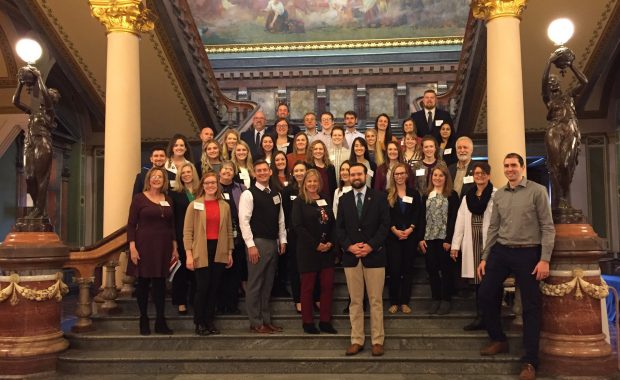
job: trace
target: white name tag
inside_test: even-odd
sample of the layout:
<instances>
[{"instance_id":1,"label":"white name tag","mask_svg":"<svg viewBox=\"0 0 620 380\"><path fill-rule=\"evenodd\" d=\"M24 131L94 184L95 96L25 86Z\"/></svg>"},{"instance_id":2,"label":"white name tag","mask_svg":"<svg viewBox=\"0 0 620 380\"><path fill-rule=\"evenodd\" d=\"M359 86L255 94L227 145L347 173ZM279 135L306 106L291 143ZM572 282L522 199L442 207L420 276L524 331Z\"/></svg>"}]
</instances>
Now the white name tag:
<instances>
[{"instance_id":1,"label":"white name tag","mask_svg":"<svg viewBox=\"0 0 620 380\"><path fill-rule=\"evenodd\" d=\"M284 181L283 184L285 187L288 186L289 182L288 181Z\"/></svg>"},{"instance_id":2,"label":"white name tag","mask_svg":"<svg viewBox=\"0 0 620 380\"><path fill-rule=\"evenodd\" d=\"M204 204L199 202L193 202L194 204L194 209L197 210L204 210Z\"/></svg>"},{"instance_id":3,"label":"white name tag","mask_svg":"<svg viewBox=\"0 0 620 380\"><path fill-rule=\"evenodd\" d=\"M473 183L474 181L473 176L465 176L463 179L463 183L466 184Z\"/></svg>"},{"instance_id":4,"label":"white name tag","mask_svg":"<svg viewBox=\"0 0 620 380\"><path fill-rule=\"evenodd\" d=\"M170 205L167 201L163 200L165 201L161 201L158 203L162 206L169 207Z\"/></svg>"},{"instance_id":5,"label":"white name tag","mask_svg":"<svg viewBox=\"0 0 620 380\"><path fill-rule=\"evenodd\" d=\"M331 161L335 161L336 156L334 155L330 155L329 158Z\"/></svg>"},{"instance_id":6,"label":"white name tag","mask_svg":"<svg viewBox=\"0 0 620 380\"><path fill-rule=\"evenodd\" d=\"M240 174L239 175L240 179L245 180L249 180L250 178L249 173L246 171L242 171L238 173Z\"/></svg>"},{"instance_id":7,"label":"white name tag","mask_svg":"<svg viewBox=\"0 0 620 380\"><path fill-rule=\"evenodd\" d=\"M169 182L169 186L171 187L175 187L176 185L176 180L170 180Z\"/></svg>"},{"instance_id":8,"label":"white name tag","mask_svg":"<svg viewBox=\"0 0 620 380\"><path fill-rule=\"evenodd\" d=\"M369 169L367 172L367 175L371 177L375 176L374 175L374 171Z\"/></svg>"},{"instance_id":9,"label":"white name tag","mask_svg":"<svg viewBox=\"0 0 620 380\"><path fill-rule=\"evenodd\" d=\"M291 144L287 142L288 143L282 144L282 147L287 147Z\"/></svg>"},{"instance_id":10,"label":"white name tag","mask_svg":"<svg viewBox=\"0 0 620 380\"><path fill-rule=\"evenodd\" d=\"M424 176L425 174L426 169L422 168L423 169L417 169L416 172L416 176Z\"/></svg>"},{"instance_id":11,"label":"white name tag","mask_svg":"<svg viewBox=\"0 0 620 380\"><path fill-rule=\"evenodd\" d=\"M404 196L402 199L403 202L411 204L413 203L413 198L409 196Z\"/></svg>"},{"instance_id":12,"label":"white name tag","mask_svg":"<svg viewBox=\"0 0 620 380\"><path fill-rule=\"evenodd\" d=\"M452 152L452 148L447 148L446 150L445 148L443 154L446 155L451 154Z\"/></svg>"},{"instance_id":13,"label":"white name tag","mask_svg":"<svg viewBox=\"0 0 620 380\"><path fill-rule=\"evenodd\" d=\"M317 205L323 207L327 206L327 202L325 200L321 199L320 199L316 201Z\"/></svg>"},{"instance_id":14,"label":"white name tag","mask_svg":"<svg viewBox=\"0 0 620 380\"><path fill-rule=\"evenodd\" d=\"M291 194L290 199L291 201L295 200L297 197L298 196L292 195Z\"/></svg>"},{"instance_id":15,"label":"white name tag","mask_svg":"<svg viewBox=\"0 0 620 380\"><path fill-rule=\"evenodd\" d=\"M435 123L436 126L441 126L443 124L443 120L436 120Z\"/></svg>"},{"instance_id":16,"label":"white name tag","mask_svg":"<svg viewBox=\"0 0 620 380\"><path fill-rule=\"evenodd\" d=\"M352 186L344 186L342 189L342 193L346 193L352 190Z\"/></svg>"},{"instance_id":17,"label":"white name tag","mask_svg":"<svg viewBox=\"0 0 620 380\"><path fill-rule=\"evenodd\" d=\"M223 196L225 200L230 200L230 196L229 193L223 193Z\"/></svg>"},{"instance_id":18,"label":"white name tag","mask_svg":"<svg viewBox=\"0 0 620 380\"><path fill-rule=\"evenodd\" d=\"M437 194L436 191L432 191L431 194L430 192L428 198L430 199L435 198Z\"/></svg>"},{"instance_id":19,"label":"white name tag","mask_svg":"<svg viewBox=\"0 0 620 380\"><path fill-rule=\"evenodd\" d=\"M273 199L274 204L280 204L280 197L278 196L274 196Z\"/></svg>"}]
</instances>

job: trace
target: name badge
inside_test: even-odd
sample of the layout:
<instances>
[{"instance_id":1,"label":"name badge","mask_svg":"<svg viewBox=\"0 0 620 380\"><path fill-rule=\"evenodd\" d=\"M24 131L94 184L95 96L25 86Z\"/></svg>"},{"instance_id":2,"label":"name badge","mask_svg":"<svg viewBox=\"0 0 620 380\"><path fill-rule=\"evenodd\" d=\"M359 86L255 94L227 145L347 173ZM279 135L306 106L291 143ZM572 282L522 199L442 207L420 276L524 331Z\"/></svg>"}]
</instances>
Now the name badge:
<instances>
[{"instance_id":1,"label":"name badge","mask_svg":"<svg viewBox=\"0 0 620 380\"><path fill-rule=\"evenodd\" d=\"M295 200L297 197L298 196L292 195L291 194L290 199L291 201Z\"/></svg>"},{"instance_id":2,"label":"name badge","mask_svg":"<svg viewBox=\"0 0 620 380\"><path fill-rule=\"evenodd\" d=\"M374 175L374 171L369 169L367 172L367 175L371 177L375 176Z\"/></svg>"},{"instance_id":3,"label":"name badge","mask_svg":"<svg viewBox=\"0 0 620 380\"><path fill-rule=\"evenodd\" d=\"M402 199L403 202L411 204L413 203L413 198L410 196L404 196Z\"/></svg>"},{"instance_id":4,"label":"name badge","mask_svg":"<svg viewBox=\"0 0 620 380\"><path fill-rule=\"evenodd\" d=\"M287 147L291 144L287 142L288 143L282 144L282 147Z\"/></svg>"},{"instance_id":5,"label":"name badge","mask_svg":"<svg viewBox=\"0 0 620 380\"><path fill-rule=\"evenodd\" d=\"M336 156L334 155L330 155L329 158L331 161L335 161Z\"/></svg>"},{"instance_id":6,"label":"name badge","mask_svg":"<svg viewBox=\"0 0 620 380\"><path fill-rule=\"evenodd\" d=\"M273 199L274 204L280 204L280 197L278 196L274 196Z\"/></svg>"},{"instance_id":7,"label":"name badge","mask_svg":"<svg viewBox=\"0 0 620 380\"><path fill-rule=\"evenodd\" d=\"M171 187L175 187L176 185L176 180L170 180L169 182L169 186Z\"/></svg>"},{"instance_id":8,"label":"name badge","mask_svg":"<svg viewBox=\"0 0 620 380\"><path fill-rule=\"evenodd\" d=\"M452 152L452 148L447 148L446 150L445 148L443 154L446 155L451 154Z\"/></svg>"},{"instance_id":9,"label":"name badge","mask_svg":"<svg viewBox=\"0 0 620 380\"><path fill-rule=\"evenodd\" d=\"M424 176L425 174L426 169L422 168L423 169L417 169L416 172L416 176Z\"/></svg>"},{"instance_id":10,"label":"name badge","mask_svg":"<svg viewBox=\"0 0 620 380\"><path fill-rule=\"evenodd\" d=\"M238 234L239 233L235 230L233 230L233 238L237 238Z\"/></svg>"},{"instance_id":11,"label":"name badge","mask_svg":"<svg viewBox=\"0 0 620 380\"><path fill-rule=\"evenodd\" d=\"M431 191L433 192L429 193L428 198L430 199L435 198L437 194L436 191Z\"/></svg>"},{"instance_id":12,"label":"name badge","mask_svg":"<svg viewBox=\"0 0 620 380\"><path fill-rule=\"evenodd\" d=\"M240 174L239 175L240 179L245 180L249 180L250 178L249 174L246 170L246 172L242 171L238 173Z\"/></svg>"},{"instance_id":13,"label":"name badge","mask_svg":"<svg viewBox=\"0 0 620 380\"><path fill-rule=\"evenodd\" d=\"M161 201L158 203L162 206L169 207L170 205L167 201L163 200L165 201Z\"/></svg>"},{"instance_id":14,"label":"name badge","mask_svg":"<svg viewBox=\"0 0 620 380\"><path fill-rule=\"evenodd\" d=\"M288 181L284 181L283 184L285 187L288 186L289 182Z\"/></svg>"},{"instance_id":15,"label":"name badge","mask_svg":"<svg viewBox=\"0 0 620 380\"><path fill-rule=\"evenodd\" d=\"M316 203L318 206L325 207L327 206L327 202L325 201L326 200L320 199L316 201Z\"/></svg>"},{"instance_id":16,"label":"name badge","mask_svg":"<svg viewBox=\"0 0 620 380\"><path fill-rule=\"evenodd\" d=\"M463 183L466 184L473 183L474 181L473 176L469 175L471 176L465 176L463 179Z\"/></svg>"},{"instance_id":17,"label":"name badge","mask_svg":"<svg viewBox=\"0 0 620 380\"><path fill-rule=\"evenodd\" d=\"M229 193L223 193L223 196L225 200L230 200L230 196Z\"/></svg>"},{"instance_id":18,"label":"name badge","mask_svg":"<svg viewBox=\"0 0 620 380\"><path fill-rule=\"evenodd\" d=\"M194 209L197 210L204 210L204 203L197 202L193 202L194 204Z\"/></svg>"},{"instance_id":19,"label":"name badge","mask_svg":"<svg viewBox=\"0 0 620 380\"><path fill-rule=\"evenodd\" d=\"M352 190L352 186L344 186L342 189L342 193L346 193Z\"/></svg>"},{"instance_id":20,"label":"name badge","mask_svg":"<svg viewBox=\"0 0 620 380\"><path fill-rule=\"evenodd\" d=\"M435 123L436 126L440 127L443 123L445 121L441 120L436 120Z\"/></svg>"}]
</instances>

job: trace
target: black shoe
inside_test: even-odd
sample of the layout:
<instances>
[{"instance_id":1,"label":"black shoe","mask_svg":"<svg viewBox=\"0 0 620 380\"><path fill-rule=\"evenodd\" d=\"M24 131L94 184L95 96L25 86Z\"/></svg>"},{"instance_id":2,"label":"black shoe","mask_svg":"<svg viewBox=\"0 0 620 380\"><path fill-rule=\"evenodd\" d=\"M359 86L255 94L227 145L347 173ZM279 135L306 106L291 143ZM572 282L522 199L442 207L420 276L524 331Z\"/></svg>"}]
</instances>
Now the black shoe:
<instances>
[{"instance_id":1,"label":"black shoe","mask_svg":"<svg viewBox=\"0 0 620 380\"><path fill-rule=\"evenodd\" d=\"M441 301L440 305L436 313L438 315L448 315L451 309L451 302L449 301Z\"/></svg>"},{"instance_id":2,"label":"black shoe","mask_svg":"<svg viewBox=\"0 0 620 380\"><path fill-rule=\"evenodd\" d=\"M343 310L343 314L346 315L350 314L349 313L349 306L347 305Z\"/></svg>"},{"instance_id":3,"label":"black shoe","mask_svg":"<svg viewBox=\"0 0 620 380\"><path fill-rule=\"evenodd\" d=\"M150 335L151 333L150 327L149 325L149 321L148 317L141 316L139 325L140 335Z\"/></svg>"},{"instance_id":4,"label":"black shoe","mask_svg":"<svg viewBox=\"0 0 620 380\"><path fill-rule=\"evenodd\" d=\"M468 331L483 330L486 328L484 323L481 317L477 315L476 319L469 324L463 327L463 330Z\"/></svg>"},{"instance_id":5,"label":"black shoe","mask_svg":"<svg viewBox=\"0 0 620 380\"><path fill-rule=\"evenodd\" d=\"M155 332L159 334L170 335L174 334L173 333L173 329L172 331L167 325L165 319L161 318L163 319L158 319L155 324Z\"/></svg>"},{"instance_id":6,"label":"black shoe","mask_svg":"<svg viewBox=\"0 0 620 380\"><path fill-rule=\"evenodd\" d=\"M205 325L201 324L197 324L195 328L195 331L196 335L202 336L206 336L210 335L210 333Z\"/></svg>"},{"instance_id":7,"label":"black shoe","mask_svg":"<svg viewBox=\"0 0 620 380\"><path fill-rule=\"evenodd\" d=\"M334 328L330 322L319 322L319 328L321 332L324 332L330 334L336 334L338 333L336 329Z\"/></svg>"},{"instance_id":8,"label":"black shoe","mask_svg":"<svg viewBox=\"0 0 620 380\"><path fill-rule=\"evenodd\" d=\"M433 300L427 312L427 314L436 314L438 311L440 307L441 303L441 301L437 300Z\"/></svg>"},{"instance_id":9,"label":"black shoe","mask_svg":"<svg viewBox=\"0 0 620 380\"><path fill-rule=\"evenodd\" d=\"M209 324L207 324L206 328L211 335L216 335L220 334L220 331L211 323Z\"/></svg>"},{"instance_id":10,"label":"black shoe","mask_svg":"<svg viewBox=\"0 0 620 380\"><path fill-rule=\"evenodd\" d=\"M309 324L304 323L303 325L303 329L305 333L312 334L320 334L320 332L313 323L307 323Z\"/></svg>"}]
</instances>

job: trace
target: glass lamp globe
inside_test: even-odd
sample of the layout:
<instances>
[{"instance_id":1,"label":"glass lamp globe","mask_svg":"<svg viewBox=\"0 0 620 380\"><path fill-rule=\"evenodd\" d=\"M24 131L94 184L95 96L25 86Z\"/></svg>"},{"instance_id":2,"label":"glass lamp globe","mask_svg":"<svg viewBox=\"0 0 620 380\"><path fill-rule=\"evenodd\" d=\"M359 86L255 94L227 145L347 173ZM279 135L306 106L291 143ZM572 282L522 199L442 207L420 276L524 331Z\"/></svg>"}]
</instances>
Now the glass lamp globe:
<instances>
[{"instance_id":1,"label":"glass lamp globe","mask_svg":"<svg viewBox=\"0 0 620 380\"><path fill-rule=\"evenodd\" d=\"M29 64L33 64L41 57L42 53L42 49L40 44L36 41L29 38L25 38L18 41L16 45L16 51L18 55L21 59Z\"/></svg>"},{"instance_id":2,"label":"glass lamp globe","mask_svg":"<svg viewBox=\"0 0 620 380\"><path fill-rule=\"evenodd\" d=\"M555 20L551 22L548 28L547 33L550 40L554 42L555 45L560 46L564 45L572 36L574 32L574 25L570 19L566 18L561 18Z\"/></svg>"}]
</instances>

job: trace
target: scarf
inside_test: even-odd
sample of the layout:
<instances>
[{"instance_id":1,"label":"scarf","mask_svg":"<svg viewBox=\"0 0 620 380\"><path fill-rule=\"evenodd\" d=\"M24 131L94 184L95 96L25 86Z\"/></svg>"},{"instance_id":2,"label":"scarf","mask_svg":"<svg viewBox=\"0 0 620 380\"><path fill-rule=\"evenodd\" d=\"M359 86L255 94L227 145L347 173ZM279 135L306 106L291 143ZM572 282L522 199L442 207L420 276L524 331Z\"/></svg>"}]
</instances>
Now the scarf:
<instances>
[{"instance_id":1,"label":"scarf","mask_svg":"<svg viewBox=\"0 0 620 380\"><path fill-rule=\"evenodd\" d=\"M489 182L483 191L479 199L476 194L477 186L472 187L466 194L466 200L469 211L473 214L478 215L483 215L491 198L493 190L493 186L491 182Z\"/></svg>"}]
</instances>

